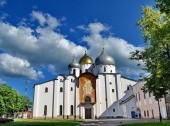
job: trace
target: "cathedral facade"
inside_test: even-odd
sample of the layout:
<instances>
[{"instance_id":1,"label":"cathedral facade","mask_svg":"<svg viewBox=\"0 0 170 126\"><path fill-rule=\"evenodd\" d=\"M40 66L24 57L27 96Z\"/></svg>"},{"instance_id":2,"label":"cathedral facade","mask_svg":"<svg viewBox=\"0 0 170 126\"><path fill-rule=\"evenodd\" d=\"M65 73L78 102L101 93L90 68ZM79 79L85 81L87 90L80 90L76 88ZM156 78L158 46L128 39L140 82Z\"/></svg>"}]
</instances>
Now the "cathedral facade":
<instances>
[{"instance_id":1,"label":"cathedral facade","mask_svg":"<svg viewBox=\"0 0 170 126\"><path fill-rule=\"evenodd\" d=\"M56 78L43 83L37 84L34 87L34 97L33 114L33 118L58 118L69 119L73 118L86 119L105 118L122 117L126 117L124 110L120 105L120 101L125 95L125 93L129 85L133 85L137 82L122 76L116 72L116 67L114 59L103 49L102 53L96 58L94 63L92 58L85 53L80 59L79 62L74 58L68 66L69 74L67 75L58 75Z\"/></svg>"}]
</instances>

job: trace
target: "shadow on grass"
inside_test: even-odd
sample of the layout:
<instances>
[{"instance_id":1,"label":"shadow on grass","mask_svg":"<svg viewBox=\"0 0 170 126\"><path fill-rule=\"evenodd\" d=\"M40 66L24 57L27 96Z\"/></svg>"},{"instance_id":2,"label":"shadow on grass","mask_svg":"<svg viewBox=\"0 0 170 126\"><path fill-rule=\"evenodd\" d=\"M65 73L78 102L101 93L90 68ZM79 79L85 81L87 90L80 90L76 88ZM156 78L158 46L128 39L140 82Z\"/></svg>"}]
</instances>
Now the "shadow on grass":
<instances>
[{"instance_id":1,"label":"shadow on grass","mask_svg":"<svg viewBox=\"0 0 170 126\"><path fill-rule=\"evenodd\" d=\"M1 126L75 126L81 123L81 121L77 121L69 120L68 121L62 120L23 120L23 121L21 120L17 121L19 120L9 123L1 124L0 125Z\"/></svg>"}]
</instances>

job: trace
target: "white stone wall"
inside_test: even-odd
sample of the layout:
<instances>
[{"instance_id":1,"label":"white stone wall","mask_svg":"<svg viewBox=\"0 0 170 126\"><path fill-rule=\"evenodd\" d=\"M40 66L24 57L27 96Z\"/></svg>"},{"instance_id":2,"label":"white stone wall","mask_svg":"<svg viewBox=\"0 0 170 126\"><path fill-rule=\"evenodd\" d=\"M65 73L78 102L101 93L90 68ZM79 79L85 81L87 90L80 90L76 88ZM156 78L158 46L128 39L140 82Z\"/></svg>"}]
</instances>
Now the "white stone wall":
<instances>
[{"instance_id":1,"label":"white stone wall","mask_svg":"<svg viewBox=\"0 0 170 126\"><path fill-rule=\"evenodd\" d=\"M148 91L145 95L145 99L144 97L144 93L143 90L141 90L144 85L144 82L140 81L142 82L139 82L133 86L133 91L136 97L136 106L141 110L141 114L142 118L159 118L159 112L158 103L155 99L155 98L151 93L149 97L149 95ZM167 118L167 114L166 109L165 100L163 97L161 100L160 98L160 103L161 113L163 118ZM140 98L139 100L139 96L140 94ZM145 112L146 114L143 113ZM148 111L148 115L147 113Z\"/></svg>"},{"instance_id":2,"label":"white stone wall","mask_svg":"<svg viewBox=\"0 0 170 126\"><path fill-rule=\"evenodd\" d=\"M77 78L80 74L80 69L78 68L70 68L69 70L69 74L74 74L74 70L75 71L75 75Z\"/></svg>"},{"instance_id":3,"label":"white stone wall","mask_svg":"<svg viewBox=\"0 0 170 126\"><path fill-rule=\"evenodd\" d=\"M116 73L116 67L113 65L98 65L96 66L95 67L95 74L102 73Z\"/></svg>"},{"instance_id":4,"label":"white stone wall","mask_svg":"<svg viewBox=\"0 0 170 126\"><path fill-rule=\"evenodd\" d=\"M65 98L65 106L64 104L65 108L64 107L65 111L64 115L70 115L71 114L70 111L71 113L70 109L72 104L74 109L75 94L75 83L74 82L75 78L72 76L68 76L65 81L65 92L64 90L65 94L64 92ZM72 92L71 90L72 87ZM72 79L72 83L71 81Z\"/></svg>"},{"instance_id":5,"label":"white stone wall","mask_svg":"<svg viewBox=\"0 0 170 126\"><path fill-rule=\"evenodd\" d=\"M82 73L84 73L86 72L87 69L89 73L90 72L93 70L92 65L93 64L81 64L80 67Z\"/></svg>"},{"instance_id":6,"label":"white stone wall","mask_svg":"<svg viewBox=\"0 0 170 126\"><path fill-rule=\"evenodd\" d=\"M38 117L38 104L39 106L38 102L39 104L38 100L39 101L38 97L39 91L39 85L35 85L34 88L34 97L33 101L34 99L33 104L33 117Z\"/></svg>"},{"instance_id":7,"label":"white stone wall","mask_svg":"<svg viewBox=\"0 0 170 126\"><path fill-rule=\"evenodd\" d=\"M66 77L63 75L59 75L54 82L54 85L53 85L53 81L46 82L35 86L34 103L33 117L43 117L44 111L44 105L47 105L47 117L52 117L52 113L53 93L53 86L54 86L54 118L59 116L62 117L63 115L66 116L71 114L71 105L73 105L73 111L74 115L76 110L76 115L79 116L79 115L83 118L85 118L85 110L83 106L81 108L79 105L79 94L78 81L78 77L77 79L78 73L75 77L74 75L69 75ZM96 66L99 68L97 68L101 74L97 74L98 78L96 80L96 103L92 108L92 117L94 118L95 116L100 117L105 117L109 116L111 117L122 116L124 115L123 111L123 107L120 107L119 102L120 99L125 95L124 91L126 90L128 85L133 85L135 82L131 80L124 78L122 78L120 74L116 74L115 66L109 65L103 65L101 66ZM86 72L87 68L89 72L92 71L93 73L94 66L91 64L82 64L81 67L82 73ZM78 68L71 68L69 73L73 73L73 70L76 69L76 73L80 72ZM60 105L62 105L63 109L62 111L62 115L60 116ZM45 87L48 87L48 92L44 94ZM106 103L106 95L107 97L107 106ZM104 67L106 67L106 71L104 71ZM62 92L60 92L60 88L62 88ZM73 91L70 91L72 87Z\"/></svg>"},{"instance_id":8,"label":"white stone wall","mask_svg":"<svg viewBox=\"0 0 170 126\"><path fill-rule=\"evenodd\" d=\"M36 117L45 117L44 115L44 106L47 105L47 115L46 117L50 117L48 118L52 117L52 106L53 90L53 81L50 81L39 85L35 85L35 89L34 100L35 101L34 104L34 111L33 116ZM45 88L47 87L48 88L48 92L45 92Z\"/></svg>"},{"instance_id":9,"label":"white stone wall","mask_svg":"<svg viewBox=\"0 0 170 126\"><path fill-rule=\"evenodd\" d=\"M126 89L127 90L128 85L132 85L132 87L135 83L136 85L136 81L133 81L133 80L122 77L121 78L120 82L121 80L121 84L122 94L120 95L124 96L125 94Z\"/></svg>"},{"instance_id":10,"label":"white stone wall","mask_svg":"<svg viewBox=\"0 0 170 126\"><path fill-rule=\"evenodd\" d=\"M57 90L56 88L58 95L56 96L59 96L55 99L59 99L56 101L58 102L57 111L58 112L57 115L61 114L60 113L60 105L62 105L62 108L64 108L64 98L63 100L64 94L64 88L65 88L64 85L65 78L62 76L58 76L57 80L58 78L57 82L58 82L57 86ZM62 88L63 90L62 92L60 92L60 88ZM64 113L64 111L61 112ZM63 110L64 110L65 109L63 109Z\"/></svg>"}]
</instances>

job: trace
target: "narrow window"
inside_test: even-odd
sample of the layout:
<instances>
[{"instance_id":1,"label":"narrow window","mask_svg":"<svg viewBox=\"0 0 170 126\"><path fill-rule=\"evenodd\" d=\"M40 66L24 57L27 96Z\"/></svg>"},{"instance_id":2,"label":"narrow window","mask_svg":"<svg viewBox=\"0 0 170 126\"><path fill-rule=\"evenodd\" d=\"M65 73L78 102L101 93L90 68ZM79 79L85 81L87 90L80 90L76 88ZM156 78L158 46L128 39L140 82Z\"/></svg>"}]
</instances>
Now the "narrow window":
<instances>
[{"instance_id":1,"label":"narrow window","mask_svg":"<svg viewBox=\"0 0 170 126\"><path fill-rule=\"evenodd\" d=\"M110 82L110 86L112 83L113 82Z\"/></svg>"},{"instance_id":2,"label":"narrow window","mask_svg":"<svg viewBox=\"0 0 170 126\"><path fill-rule=\"evenodd\" d=\"M115 112L115 109L113 109L113 112Z\"/></svg>"},{"instance_id":3,"label":"narrow window","mask_svg":"<svg viewBox=\"0 0 170 126\"><path fill-rule=\"evenodd\" d=\"M62 82L62 79L60 79L60 82Z\"/></svg>"},{"instance_id":4,"label":"narrow window","mask_svg":"<svg viewBox=\"0 0 170 126\"><path fill-rule=\"evenodd\" d=\"M140 102L140 92L138 92L138 97Z\"/></svg>"},{"instance_id":5,"label":"narrow window","mask_svg":"<svg viewBox=\"0 0 170 126\"><path fill-rule=\"evenodd\" d=\"M149 97L151 97L151 92L149 92Z\"/></svg>"},{"instance_id":6,"label":"narrow window","mask_svg":"<svg viewBox=\"0 0 170 126\"><path fill-rule=\"evenodd\" d=\"M47 115L47 105L45 105L44 108L44 115Z\"/></svg>"},{"instance_id":7,"label":"narrow window","mask_svg":"<svg viewBox=\"0 0 170 126\"><path fill-rule=\"evenodd\" d=\"M106 67L104 67L104 72L106 72Z\"/></svg>"},{"instance_id":8,"label":"narrow window","mask_svg":"<svg viewBox=\"0 0 170 126\"><path fill-rule=\"evenodd\" d=\"M88 72L88 69L86 69L85 72Z\"/></svg>"},{"instance_id":9,"label":"narrow window","mask_svg":"<svg viewBox=\"0 0 170 126\"><path fill-rule=\"evenodd\" d=\"M144 115L146 118L146 112L144 110Z\"/></svg>"},{"instance_id":10,"label":"narrow window","mask_svg":"<svg viewBox=\"0 0 170 126\"><path fill-rule=\"evenodd\" d=\"M63 92L63 88L61 86L60 91L61 92Z\"/></svg>"},{"instance_id":11,"label":"narrow window","mask_svg":"<svg viewBox=\"0 0 170 126\"><path fill-rule=\"evenodd\" d=\"M147 109L147 115L149 118L149 111Z\"/></svg>"},{"instance_id":12,"label":"narrow window","mask_svg":"<svg viewBox=\"0 0 170 126\"><path fill-rule=\"evenodd\" d=\"M58 114L62 115L62 105L60 105L60 112L59 110L60 113Z\"/></svg>"},{"instance_id":13,"label":"narrow window","mask_svg":"<svg viewBox=\"0 0 170 126\"><path fill-rule=\"evenodd\" d=\"M136 92L136 101L138 101L137 94Z\"/></svg>"},{"instance_id":14,"label":"narrow window","mask_svg":"<svg viewBox=\"0 0 170 126\"><path fill-rule=\"evenodd\" d=\"M71 87L70 91L73 91L73 87Z\"/></svg>"},{"instance_id":15,"label":"narrow window","mask_svg":"<svg viewBox=\"0 0 170 126\"><path fill-rule=\"evenodd\" d=\"M152 117L154 120L154 112L152 108Z\"/></svg>"},{"instance_id":16,"label":"narrow window","mask_svg":"<svg viewBox=\"0 0 170 126\"><path fill-rule=\"evenodd\" d=\"M112 73L112 69L110 72Z\"/></svg>"},{"instance_id":17,"label":"narrow window","mask_svg":"<svg viewBox=\"0 0 170 126\"><path fill-rule=\"evenodd\" d=\"M80 74L82 74L82 70L80 70Z\"/></svg>"},{"instance_id":18,"label":"narrow window","mask_svg":"<svg viewBox=\"0 0 170 126\"><path fill-rule=\"evenodd\" d=\"M46 92L48 92L48 88L46 86L45 91Z\"/></svg>"},{"instance_id":19,"label":"narrow window","mask_svg":"<svg viewBox=\"0 0 170 126\"><path fill-rule=\"evenodd\" d=\"M112 92L114 92L114 89L112 89Z\"/></svg>"},{"instance_id":20,"label":"narrow window","mask_svg":"<svg viewBox=\"0 0 170 126\"><path fill-rule=\"evenodd\" d=\"M144 92L144 100L146 97L146 92Z\"/></svg>"},{"instance_id":21,"label":"narrow window","mask_svg":"<svg viewBox=\"0 0 170 126\"><path fill-rule=\"evenodd\" d=\"M73 105L71 105L70 110L70 115L73 115Z\"/></svg>"},{"instance_id":22,"label":"narrow window","mask_svg":"<svg viewBox=\"0 0 170 126\"><path fill-rule=\"evenodd\" d=\"M73 73L75 76L76 71L77 70L73 69Z\"/></svg>"},{"instance_id":23,"label":"narrow window","mask_svg":"<svg viewBox=\"0 0 170 126\"><path fill-rule=\"evenodd\" d=\"M129 90L129 86L128 85L127 90Z\"/></svg>"}]
</instances>

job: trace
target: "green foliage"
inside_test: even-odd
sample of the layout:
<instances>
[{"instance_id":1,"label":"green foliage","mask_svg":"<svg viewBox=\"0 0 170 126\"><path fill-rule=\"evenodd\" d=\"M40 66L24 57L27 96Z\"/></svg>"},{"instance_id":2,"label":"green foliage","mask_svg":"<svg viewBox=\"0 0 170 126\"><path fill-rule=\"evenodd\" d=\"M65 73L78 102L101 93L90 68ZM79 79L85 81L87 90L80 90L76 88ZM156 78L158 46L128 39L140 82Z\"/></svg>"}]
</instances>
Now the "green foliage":
<instances>
[{"instance_id":1,"label":"green foliage","mask_svg":"<svg viewBox=\"0 0 170 126\"><path fill-rule=\"evenodd\" d=\"M156 0L156 7L159 8L162 13L165 13L170 14L170 0Z\"/></svg>"},{"instance_id":2,"label":"green foliage","mask_svg":"<svg viewBox=\"0 0 170 126\"><path fill-rule=\"evenodd\" d=\"M28 107L30 102L28 97L19 95L19 93L11 87L6 84L2 84L1 86L0 84L0 115L2 111L2 114L7 114L8 117L8 115L13 116L15 112L20 112L18 111L26 110Z\"/></svg>"},{"instance_id":3,"label":"green foliage","mask_svg":"<svg viewBox=\"0 0 170 126\"><path fill-rule=\"evenodd\" d=\"M20 101L21 105L21 109L23 110L27 110L28 108L29 106L30 108L30 101L28 97L26 96L20 96L21 103Z\"/></svg>"},{"instance_id":4,"label":"green foliage","mask_svg":"<svg viewBox=\"0 0 170 126\"><path fill-rule=\"evenodd\" d=\"M4 113L5 115L5 105L3 99L3 98L0 94L0 118Z\"/></svg>"},{"instance_id":5,"label":"green foliage","mask_svg":"<svg viewBox=\"0 0 170 126\"><path fill-rule=\"evenodd\" d=\"M143 37L146 43L145 49L141 51L137 50L136 51L132 53L132 57L131 59L135 60L139 60L143 61L145 65L143 69L150 73L150 76L143 79L146 81L145 88L147 91L152 92L154 96L158 99L164 97L169 89L170 89L170 53L170 46L169 48L170 42L170 20L169 16L165 13L161 13L158 9L153 9L152 7L148 6L144 8L143 7L142 12L143 15L137 24L140 28L142 33L143 33Z\"/></svg>"}]
</instances>

